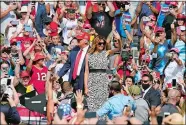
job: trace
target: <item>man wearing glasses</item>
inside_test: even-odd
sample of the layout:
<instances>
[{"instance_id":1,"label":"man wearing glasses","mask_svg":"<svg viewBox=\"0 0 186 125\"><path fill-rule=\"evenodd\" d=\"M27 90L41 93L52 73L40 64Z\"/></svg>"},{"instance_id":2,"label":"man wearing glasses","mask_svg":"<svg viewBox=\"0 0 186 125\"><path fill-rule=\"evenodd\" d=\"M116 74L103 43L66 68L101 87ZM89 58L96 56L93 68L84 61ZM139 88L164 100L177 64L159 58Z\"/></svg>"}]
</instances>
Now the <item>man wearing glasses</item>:
<instances>
[{"instance_id":1,"label":"man wearing glasses","mask_svg":"<svg viewBox=\"0 0 186 125\"><path fill-rule=\"evenodd\" d=\"M160 105L161 101L160 100L160 96L159 92L152 87L153 79L153 77L152 76L148 74L144 74L142 78L142 79L141 83L142 82L141 86L142 84L143 94L143 98L146 100L150 107L156 106Z\"/></svg>"}]
</instances>

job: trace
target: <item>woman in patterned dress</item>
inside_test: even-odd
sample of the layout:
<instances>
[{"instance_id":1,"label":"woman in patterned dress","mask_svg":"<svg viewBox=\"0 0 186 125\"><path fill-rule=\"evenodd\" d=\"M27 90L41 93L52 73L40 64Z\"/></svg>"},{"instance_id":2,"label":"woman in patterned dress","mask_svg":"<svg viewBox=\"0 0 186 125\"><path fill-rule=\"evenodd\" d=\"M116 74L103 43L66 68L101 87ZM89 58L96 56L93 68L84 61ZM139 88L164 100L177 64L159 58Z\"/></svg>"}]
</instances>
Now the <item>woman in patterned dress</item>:
<instances>
[{"instance_id":1,"label":"woman in patterned dress","mask_svg":"<svg viewBox=\"0 0 186 125\"><path fill-rule=\"evenodd\" d=\"M86 56L86 65L84 82L85 94L88 96L87 101L88 107L88 111L93 112L97 111L103 104L107 99L109 94L108 90L108 86L109 80L106 71L108 69L109 63L108 56L110 51L105 51L106 46L106 42L104 38L100 36L97 36L94 40L91 48Z\"/></svg>"}]
</instances>

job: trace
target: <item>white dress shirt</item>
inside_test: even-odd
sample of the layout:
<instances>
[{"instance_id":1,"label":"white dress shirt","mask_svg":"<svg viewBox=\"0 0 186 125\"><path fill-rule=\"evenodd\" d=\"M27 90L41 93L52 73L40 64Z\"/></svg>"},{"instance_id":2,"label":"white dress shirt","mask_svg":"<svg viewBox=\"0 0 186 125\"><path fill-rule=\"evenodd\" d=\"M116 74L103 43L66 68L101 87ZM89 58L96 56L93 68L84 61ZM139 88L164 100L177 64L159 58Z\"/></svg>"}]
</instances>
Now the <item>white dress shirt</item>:
<instances>
[{"instance_id":1,"label":"white dress shirt","mask_svg":"<svg viewBox=\"0 0 186 125\"><path fill-rule=\"evenodd\" d=\"M63 42L68 45L70 44L70 41L74 38L72 37L68 37L68 36L71 31L72 30L70 30L67 28L73 29L78 25L77 21L78 23L77 19L73 20L68 20L70 19L63 18L62 24L59 24L63 27L61 27L63 30L63 34L62 35L64 39L64 41Z\"/></svg>"},{"instance_id":2,"label":"white dress shirt","mask_svg":"<svg viewBox=\"0 0 186 125\"><path fill-rule=\"evenodd\" d=\"M82 66L84 60L89 47L90 46L85 46L87 47L83 48L83 51L81 56L80 61L78 65L77 76L81 75L80 74L80 73ZM78 55L80 51L79 51L77 55Z\"/></svg>"}]
</instances>

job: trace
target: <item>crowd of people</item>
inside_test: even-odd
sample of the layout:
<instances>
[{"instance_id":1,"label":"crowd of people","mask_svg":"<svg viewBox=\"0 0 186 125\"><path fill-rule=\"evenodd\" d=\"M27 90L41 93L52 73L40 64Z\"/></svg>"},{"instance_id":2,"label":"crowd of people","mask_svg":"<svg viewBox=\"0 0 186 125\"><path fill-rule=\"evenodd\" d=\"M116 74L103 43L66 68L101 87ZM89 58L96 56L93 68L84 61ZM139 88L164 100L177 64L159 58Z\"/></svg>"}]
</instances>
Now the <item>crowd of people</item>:
<instances>
[{"instance_id":1,"label":"crowd of people","mask_svg":"<svg viewBox=\"0 0 186 125\"><path fill-rule=\"evenodd\" d=\"M25 104L26 100L22 99L27 95L32 94L31 99L43 95L41 100L46 100L46 110L43 114L47 120L47 124L73 124L77 125L84 124L134 124L148 125L152 124L177 125L185 124L186 86L186 43L186 23L185 2L171 1L77 1L41 0L37 1L25 0L19 1L1 1L0 11L1 27L1 41L0 72L1 88L0 97L1 124L18 124L23 122L22 118L16 107L21 107L30 110Z\"/></svg>"}]
</instances>

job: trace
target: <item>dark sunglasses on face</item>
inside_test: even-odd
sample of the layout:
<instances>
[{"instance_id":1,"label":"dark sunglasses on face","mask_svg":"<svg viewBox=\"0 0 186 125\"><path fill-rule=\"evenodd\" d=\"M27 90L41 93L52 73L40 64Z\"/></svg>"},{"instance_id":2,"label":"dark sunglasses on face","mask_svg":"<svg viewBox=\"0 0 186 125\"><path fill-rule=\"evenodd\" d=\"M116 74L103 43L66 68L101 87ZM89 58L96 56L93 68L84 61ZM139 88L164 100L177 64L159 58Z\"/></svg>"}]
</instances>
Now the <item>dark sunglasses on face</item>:
<instances>
[{"instance_id":1,"label":"dark sunglasses on face","mask_svg":"<svg viewBox=\"0 0 186 125\"><path fill-rule=\"evenodd\" d=\"M104 45L105 45L105 42L99 42L98 44L99 46Z\"/></svg>"},{"instance_id":2,"label":"dark sunglasses on face","mask_svg":"<svg viewBox=\"0 0 186 125\"><path fill-rule=\"evenodd\" d=\"M99 7L101 4L101 6L105 6L105 4L103 3L98 3Z\"/></svg>"},{"instance_id":3,"label":"dark sunglasses on face","mask_svg":"<svg viewBox=\"0 0 186 125\"><path fill-rule=\"evenodd\" d=\"M150 81L148 80L142 80L142 83L146 83Z\"/></svg>"},{"instance_id":4,"label":"dark sunglasses on face","mask_svg":"<svg viewBox=\"0 0 186 125\"><path fill-rule=\"evenodd\" d=\"M169 6L170 10L172 7L174 9L178 6Z\"/></svg>"},{"instance_id":5,"label":"dark sunglasses on face","mask_svg":"<svg viewBox=\"0 0 186 125\"><path fill-rule=\"evenodd\" d=\"M118 40L114 40L113 42L116 43L114 42L118 42Z\"/></svg>"}]
</instances>

